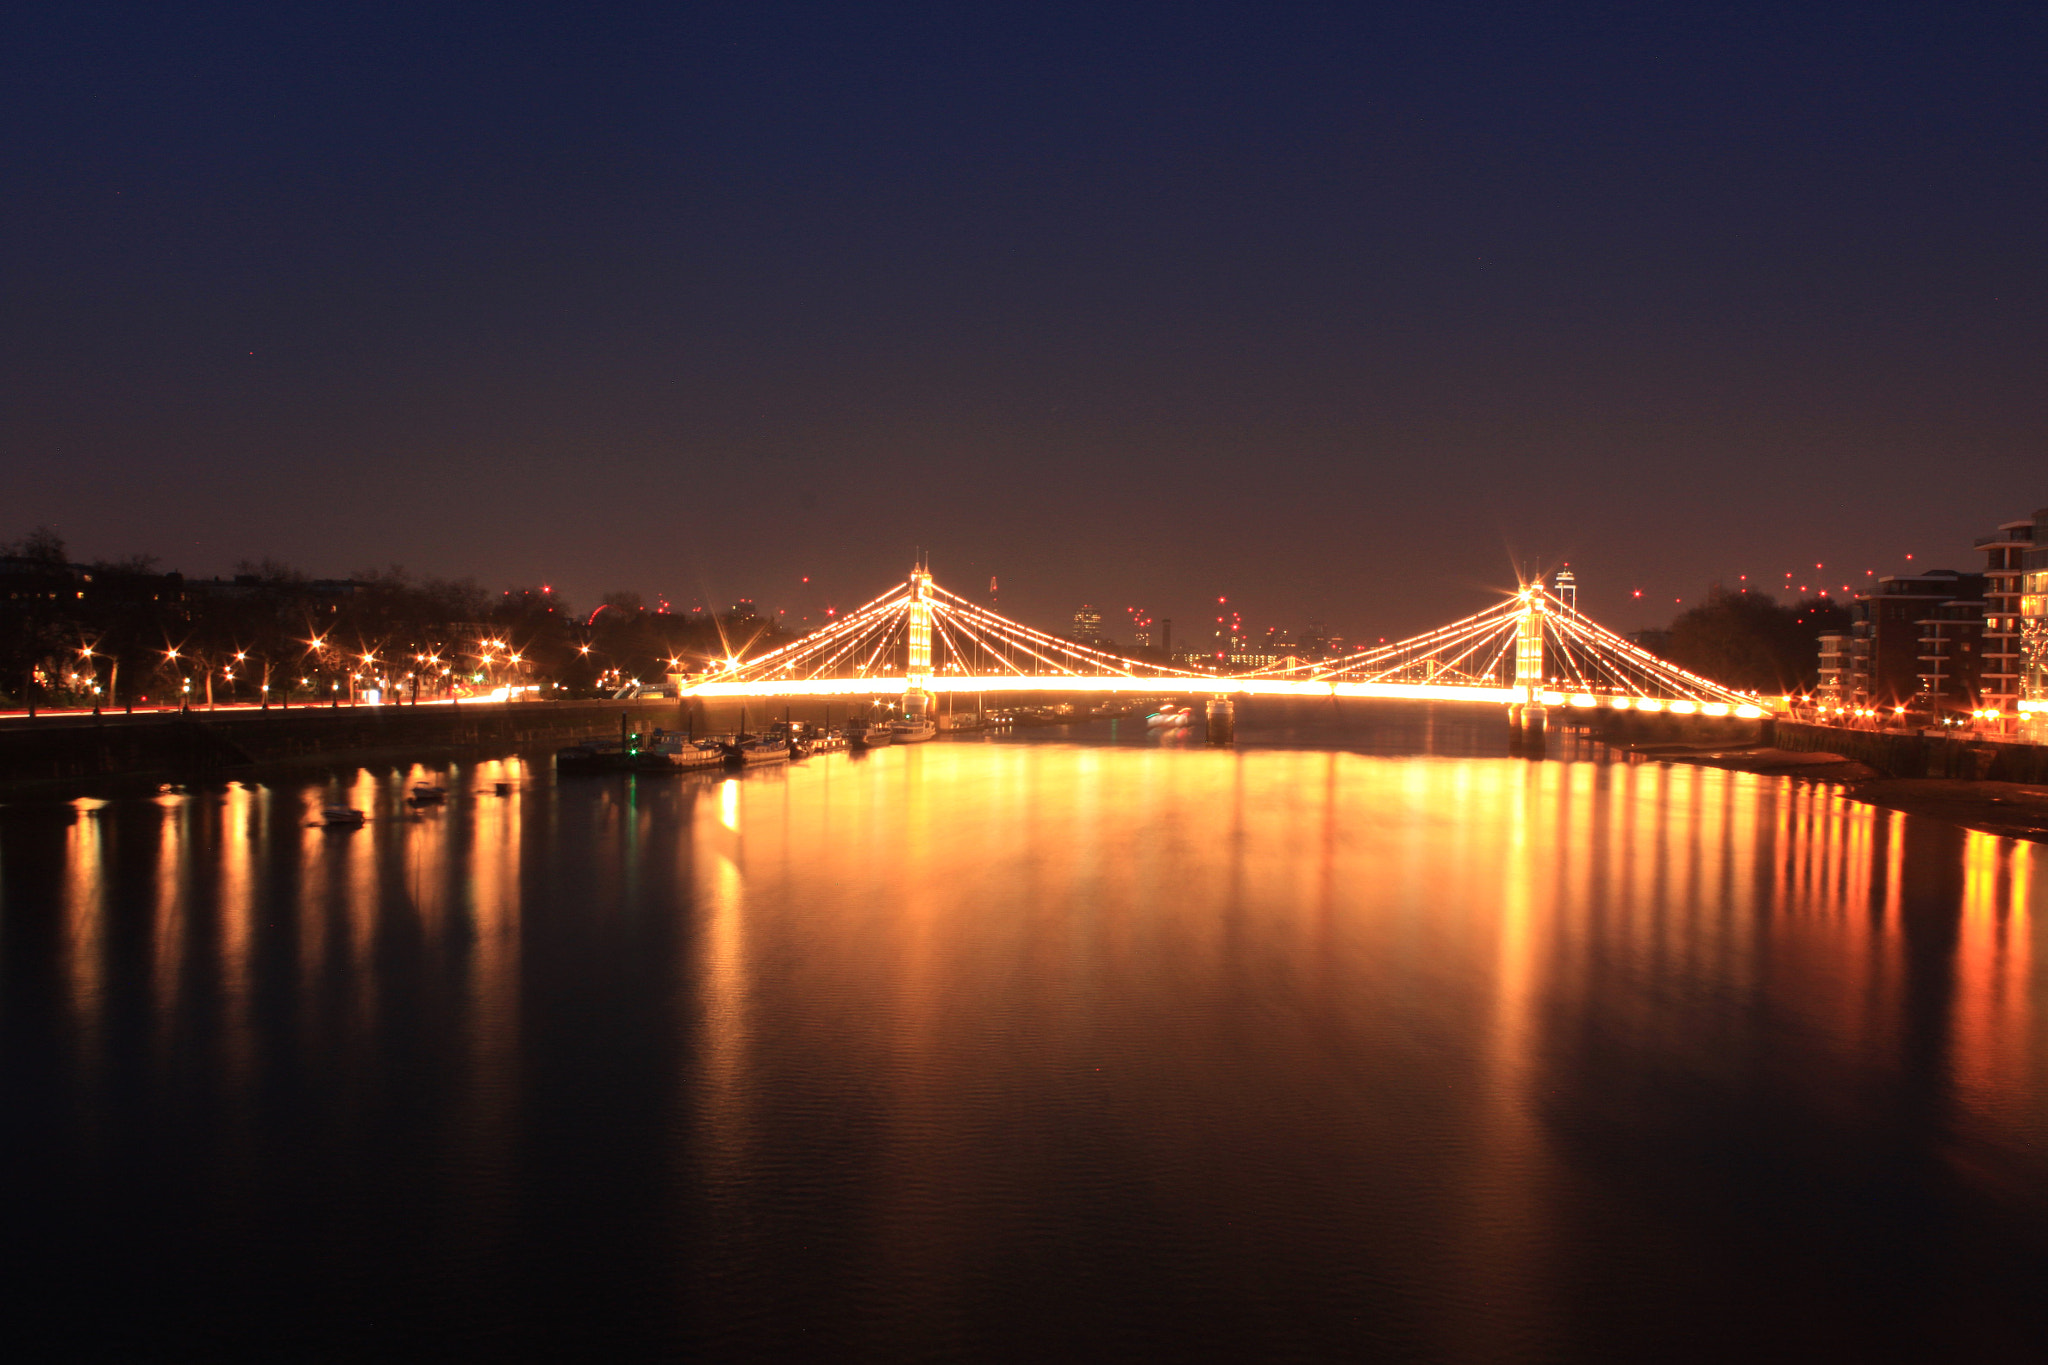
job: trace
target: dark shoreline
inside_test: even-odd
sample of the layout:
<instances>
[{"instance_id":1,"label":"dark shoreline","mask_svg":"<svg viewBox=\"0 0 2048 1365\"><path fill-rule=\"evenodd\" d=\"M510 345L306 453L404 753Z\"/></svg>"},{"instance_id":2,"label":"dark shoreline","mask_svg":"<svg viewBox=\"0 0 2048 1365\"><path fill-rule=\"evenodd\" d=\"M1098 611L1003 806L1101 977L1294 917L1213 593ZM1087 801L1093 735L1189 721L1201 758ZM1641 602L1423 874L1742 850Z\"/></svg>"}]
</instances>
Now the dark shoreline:
<instances>
[{"instance_id":1,"label":"dark shoreline","mask_svg":"<svg viewBox=\"0 0 2048 1365\"><path fill-rule=\"evenodd\" d=\"M1649 760L1683 763L1838 785L1850 799L1918 816L1933 818L1989 834L2048 843L2048 785L1943 777L1907 778L1886 776L1858 760L1823 752L1793 751L1767 746L1723 746L1664 744L1619 750Z\"/></svg>"}]
</instances>

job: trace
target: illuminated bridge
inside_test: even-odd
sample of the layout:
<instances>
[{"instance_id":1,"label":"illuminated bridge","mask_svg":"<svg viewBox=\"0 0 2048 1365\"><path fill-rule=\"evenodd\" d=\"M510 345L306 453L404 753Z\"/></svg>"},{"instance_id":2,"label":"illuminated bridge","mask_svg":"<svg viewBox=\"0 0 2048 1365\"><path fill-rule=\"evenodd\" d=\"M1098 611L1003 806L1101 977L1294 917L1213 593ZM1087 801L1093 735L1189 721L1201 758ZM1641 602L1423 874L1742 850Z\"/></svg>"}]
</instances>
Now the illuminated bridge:
<instances>
[{"instance_id":1,"label":"illuminated bridge","mask_svg":"<svg viewBox=\"0 0 2048 1365\"><path fill-rule=\"evenodd\" d=\"M934 694L971 692L1375 698L1481 703L1508 707L1516 722L1540 727L1546 709L1610 709L1753 718L1764 714L1754 699L1669 663L1579 614L1573 601L1535 582L1485 610L1432 631L1330 661L1270 668L1249 674L1224 675L1133 660L1042 632L994 613L944 589L921 564L902 585L813 634L760 657L728 660L682 688L696 698L902 696L906 714L922 716Z\"/></svg>"}]
</instances>

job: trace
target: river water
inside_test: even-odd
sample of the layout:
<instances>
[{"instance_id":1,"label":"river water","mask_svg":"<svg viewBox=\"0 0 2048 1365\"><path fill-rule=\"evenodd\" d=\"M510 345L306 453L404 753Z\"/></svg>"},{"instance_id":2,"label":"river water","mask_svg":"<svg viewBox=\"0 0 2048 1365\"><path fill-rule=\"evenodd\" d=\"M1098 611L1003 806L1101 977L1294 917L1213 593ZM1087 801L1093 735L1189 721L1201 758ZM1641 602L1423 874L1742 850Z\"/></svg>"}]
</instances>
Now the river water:
<instances>
[{"instance_id":1,"label":"river water","mask_svg":"<svg viewBox=\"0 0 2048 1365\"><path fill-rule=\"evenodd\" d=\"M811 1358L2038 1359L2048 1331L2048 1056L2045 850L1848 802L1824 787L1693 767L1502 755L1495 731L1425 717L1308 746L1284 717L1231 752L1104 725L820 759L738 779L556 779L542 755L0 807L0 1093L10 1338L61 1341L65 1355L345 1356L400 1349ZM405 784L436 775L452 787L447 808L409 813ZM337 797L373 812L355 833L308 823Z\"/></svg>"}]
</instances>

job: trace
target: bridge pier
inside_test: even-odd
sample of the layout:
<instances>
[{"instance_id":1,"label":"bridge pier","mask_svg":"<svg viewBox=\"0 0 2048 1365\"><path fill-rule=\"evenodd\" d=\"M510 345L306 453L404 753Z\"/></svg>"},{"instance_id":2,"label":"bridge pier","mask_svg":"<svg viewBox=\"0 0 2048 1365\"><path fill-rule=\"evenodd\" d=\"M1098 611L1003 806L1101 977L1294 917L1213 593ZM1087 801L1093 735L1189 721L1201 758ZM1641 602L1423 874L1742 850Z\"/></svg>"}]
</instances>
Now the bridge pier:
<instances>
[{"instance_id":1,"label":"bridge pier","mask_svg":"<svg viewBox=\"0 0 2048 1365\"><path fill-rule=\"evenodd\" d=\"M1232 744L1234 740L1234 701L1228 697L1215 697L1208 701L1206 711L1206 733L1208 742L1215 744Z\"/></svg>"}]
</instances>

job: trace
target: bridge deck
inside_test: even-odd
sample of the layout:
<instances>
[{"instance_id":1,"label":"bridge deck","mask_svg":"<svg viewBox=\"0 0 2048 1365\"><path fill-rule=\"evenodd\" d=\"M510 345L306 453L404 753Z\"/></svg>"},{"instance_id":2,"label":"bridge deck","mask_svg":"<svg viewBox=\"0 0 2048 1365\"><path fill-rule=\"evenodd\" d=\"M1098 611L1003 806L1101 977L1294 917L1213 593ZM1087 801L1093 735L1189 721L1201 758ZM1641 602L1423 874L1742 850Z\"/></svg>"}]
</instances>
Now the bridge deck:
<instances>
[{"instance_id":1,"label":"bridge deck","mask_svg":"<svg viewBox=\"0 0 2048 1365\"><path fill-rule=\"evenodd\" d=\"M1506 705L1524 700L1522 688L1467 685L1281 679L1266 677L1146 677L1049 674L1045 675L938 675L923 681L924 689L933 693L1033 693L1151 696L1213 695L1217 696L1370 698ZM707 682L685 686L682 695L709 698L778 697L899 696L909 684L904 674L869 677ZM1544 705L1577 709L1607 708L1756 717L1764 713L1757 706L1661 699L1622 694L1547 691L1540 695Z\"/></svg>"}]
</instances>

